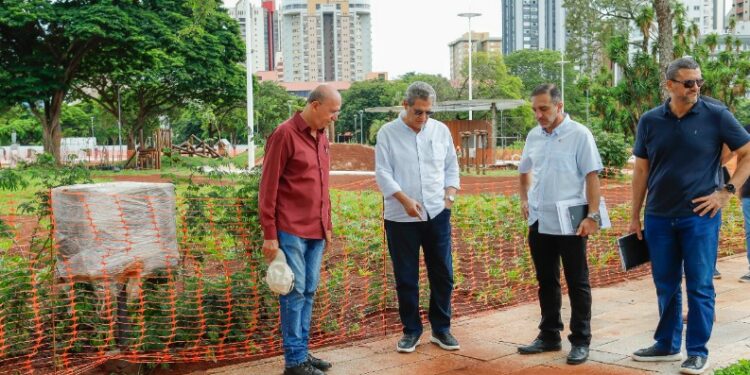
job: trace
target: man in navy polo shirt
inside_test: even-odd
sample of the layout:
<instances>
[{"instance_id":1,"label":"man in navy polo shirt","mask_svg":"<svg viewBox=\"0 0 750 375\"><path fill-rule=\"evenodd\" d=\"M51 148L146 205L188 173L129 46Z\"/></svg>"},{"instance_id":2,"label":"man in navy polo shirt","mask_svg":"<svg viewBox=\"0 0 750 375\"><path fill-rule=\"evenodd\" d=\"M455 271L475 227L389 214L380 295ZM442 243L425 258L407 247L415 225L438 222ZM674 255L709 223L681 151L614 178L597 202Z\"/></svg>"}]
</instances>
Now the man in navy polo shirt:
<instances>
[{"instance_id":1,"label":"man in navy polo shirt","mask_svg":"<svg viewBox=\"0 0 750 375\"><path fill-rule=\"evenodd\" d=\"M639 239L644 235L649 247L652 265L652 274L656 289L660 319L654 335L655 343L650 347L638 350L631 357L637 361L681 361L682 316L681 280L684 266L688 304L688 314L686 338L687 359L682 363L680 371L687 374L702 374L708 366L708 351L706 346L711 334L714 316L715 293L712 276L717 257L718 237L721 220L720 210L735 192L735 186L741 186L750 174L750 136L726 108L705 102L699 96L703 81L699 65L691 58L680 58L670 64L666 73L666 84L670 97L664 104L644 114L639 121L633 153L636 157L633 179L633 205L630 232L637 232ZM725 185L719 181L722 143L737 153L741 160L734 175ZM641 234L640 210L647 192L644 229Z\"/></svg>"}]
</instances>

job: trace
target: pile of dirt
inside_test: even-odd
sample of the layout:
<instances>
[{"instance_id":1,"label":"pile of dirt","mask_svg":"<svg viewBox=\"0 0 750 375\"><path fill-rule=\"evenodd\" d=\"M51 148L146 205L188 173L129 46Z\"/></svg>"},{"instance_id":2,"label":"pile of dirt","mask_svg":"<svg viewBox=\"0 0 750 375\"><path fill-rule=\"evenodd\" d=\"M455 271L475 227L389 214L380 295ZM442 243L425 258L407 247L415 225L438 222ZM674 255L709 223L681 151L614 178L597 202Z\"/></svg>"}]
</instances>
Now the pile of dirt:
<instances>
[{"instance_id":1,"label":"pile of dirt","mask_svg":"<svg viewBox=\"0 0 750 375\"><path fill-rule=\"evenodd\" d=\"M332 143L330 147L331 161L331 170L338 171L375 171L375 147L357 144Z\"/></svg>"}]
</instances>

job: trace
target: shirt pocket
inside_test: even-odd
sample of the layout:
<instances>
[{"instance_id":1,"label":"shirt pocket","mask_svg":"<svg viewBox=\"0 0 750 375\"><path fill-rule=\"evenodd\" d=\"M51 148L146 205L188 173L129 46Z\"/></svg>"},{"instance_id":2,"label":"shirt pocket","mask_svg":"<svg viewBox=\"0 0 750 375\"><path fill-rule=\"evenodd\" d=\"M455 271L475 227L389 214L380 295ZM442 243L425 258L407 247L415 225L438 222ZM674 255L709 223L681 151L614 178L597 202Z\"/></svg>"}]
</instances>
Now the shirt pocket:
<instances>
[{"instance_id":1,"label":"shirt pocket","mask_svg":"<svg viewBox=\"0 0 750 375\"><path fill-rule=\"evenodd\" d=\"M436 141L432 141L431 144L431 156L432 160L438 162L442 163L445 159L447 152L446 145L444 142Z\"/></svg>"},{"instance_id":2,"label":"shirt pocket","mask_svg":"<svg viewBox=\"0 0 750 375\"><path fill-rule=\"evenodd\" d=\"M553 151L547 156L550 167L552 170L566 172L577 172L578 169L575 154L566 152Z\"/></svg>"}]
</instances>

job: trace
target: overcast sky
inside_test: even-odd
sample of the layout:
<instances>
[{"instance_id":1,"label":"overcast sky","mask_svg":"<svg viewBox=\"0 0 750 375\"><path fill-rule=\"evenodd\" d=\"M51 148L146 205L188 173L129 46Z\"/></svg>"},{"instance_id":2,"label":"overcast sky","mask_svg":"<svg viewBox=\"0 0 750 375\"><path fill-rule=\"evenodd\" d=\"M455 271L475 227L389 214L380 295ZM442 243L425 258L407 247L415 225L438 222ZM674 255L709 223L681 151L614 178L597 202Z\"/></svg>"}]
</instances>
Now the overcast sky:
<instances>
[{"instance_id":1,"label":"overcast sky","mask_svg":"<svg viewBox=\"0 0 750 375\"><path fill-rule=\"evenodd\" d=\"M468 19L457 17L458 13L470 11L483 14L472 19L472 29L476 32L490 32L491 36L501 37L500 18L501 0L451 0L447 1L425 0L371 0L373 56L373 71L386 71L391 79L408 72L413 71L424 73L440 74L450 79L450 58L448 44L468 31ZM234 7L236 0L223 0L226 7ZM260 5L260 0L253 0L253 4ZM277 0L277 6L282 2Z\"/></svg>"},{"instance_id":2,"label":"overcast sky","mask_svg":"<svg viewBox=\"0 0 750 375\"><path fill-rule=\"evenodd\" d=\"M391 79L408 72L415 71L423 73L440 74L450 79L450 58L448 44L468 31L468 19L457 17L458 13L474 11L483 15L472 19L472 29L476 32L489 32L491 36L501 37L501 0L450 0L446 1L428 0L371 0L373 56L373 71L387 71ZM235 6L236 0L223 0L227 7ZM725 0L727 12L731 7L731 0ZM260 5L260 0L252 0L253 4ZM276 0L278 7L282 0Z\"/></svg>"}]
</instances>

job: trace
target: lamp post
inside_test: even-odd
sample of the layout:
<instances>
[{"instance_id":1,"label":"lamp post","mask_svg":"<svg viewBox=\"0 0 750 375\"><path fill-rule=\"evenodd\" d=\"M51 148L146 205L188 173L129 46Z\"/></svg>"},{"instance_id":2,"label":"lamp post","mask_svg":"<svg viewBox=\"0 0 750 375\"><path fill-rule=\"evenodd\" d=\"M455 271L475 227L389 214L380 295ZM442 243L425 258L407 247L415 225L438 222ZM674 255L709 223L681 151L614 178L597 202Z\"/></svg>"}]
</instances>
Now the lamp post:
<instances>
[{"instance_id":1,"label":"lamp post","mask_svg":"<svg viewBox=\"0 0 750 375\"><path fill-rule=\"evenodd\" d=\"M122 160L123 155L122 144L122 126L121 109L121 105L120 86L117 86L117 93L118 115L118 160Z\"/></svg>"},{"instance_id":2,"label":"lamp post","mask_svg":"<svg viewBox=\"0 0 750 375\"><path fill-rule=\"evenodd\" d=\"M563 105L565 105L564 96L564 87L565 83L564 70L564 65L569 62L564 60L564 51L562 51L561 54L561 60L557 62L561 67L561 88L560 86L561 94L561 99L563 103Z\"/></svg>"},{"instance_id":3,"label":"lamp post","mask_svg":"<svg viewBox=\"0 0 750 375\"><path fill-rule=\"evenodd\" d=\"M354 133L352 134L352 138L354 138L354 142L358 141L357 140L357 129L358 125L357 124L357 120L358 118L356 112L354 115Z\"/></svg>"},{"instance_id":4,"label":"lamp post","mask_svg":"<svg viewBox=\"0 0 750 375\"><path fill-rule=\"evenodd\" d=\"M246 57L247 105L247 121L248 143L248 170L254 167L255 160L254 159L255 147L253 139L254 133L254 115L253 110L254 106L253 97L252 77L253 71L251 41L251 35L252 25L251 27L252 16L250 4L250 1L245 1L245 35Z\"/></svg>"},{"instance_id":5,"label":"lamp post","mask_svg":"<svg viewBox=\"0 0 750 375\"><path fill-rule=\"evenodd\" d=\"M468 79L469 105L469 120L473 120L473 115L472 104L471 104L473 92L472 90L473 86L472 70L472 54L473 50L472 41L471 18L481 16L481 13L474 13L468 12L458 14L459 17L464 17L468 19L469 37L468 45L469 55Z\"/></svg>"},{"instance_id":6,"label":"lamp post","mask_svg":"<svg viewBox=\"0 0 750 375\"><path fill-rule=\"evenodd\" d=\"M292 105L291 101L287 101L288 111L290 119L292 115Z\"/></svg>"},{"instance_id":7,"label":"lamp post","mask_svg":"<svg viewBox=\"0 0 750 375\"><path fill-rule=\"evenodd\" d=\"M360 121L360 131L361 129L360 138L360 143L363 144L364 144L364 136L363 115L364 111L363 110L359 110L358 113L359 113Z\"/></svg>"}]
</instances>

